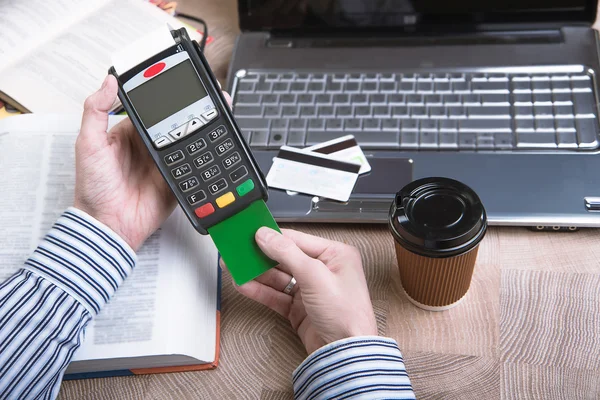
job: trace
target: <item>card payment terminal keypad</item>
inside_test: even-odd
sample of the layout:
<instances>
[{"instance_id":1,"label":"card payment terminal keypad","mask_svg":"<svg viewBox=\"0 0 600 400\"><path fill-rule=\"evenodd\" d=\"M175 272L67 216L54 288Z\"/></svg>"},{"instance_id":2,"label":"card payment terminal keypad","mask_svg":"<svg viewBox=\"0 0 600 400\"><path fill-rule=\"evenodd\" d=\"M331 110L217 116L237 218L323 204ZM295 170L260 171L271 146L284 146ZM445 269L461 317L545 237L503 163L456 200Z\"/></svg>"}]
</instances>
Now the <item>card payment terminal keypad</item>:
<instances>
[{"instance_id":1,"label":"card payment terminal keypad","mask_svg":"<svg viewBox=\"0 0 600 400\"><path fill-rule=\"evenodd\" d=\"M198 218L204 218L214 213L217 208L222 209L234 203L236 199L245 196L254 189L254 181L248 177L248 169L242 165L238 165L242 158L227 130L224 125L220 125L206 133L205 138L199 138L185 147L185 153L181 150L177 150L164 156L164 162L170 169L172 176L177 180L180 191L186 194L188 204L195 207L195 213Z\"/></svg>"}]
</instances>

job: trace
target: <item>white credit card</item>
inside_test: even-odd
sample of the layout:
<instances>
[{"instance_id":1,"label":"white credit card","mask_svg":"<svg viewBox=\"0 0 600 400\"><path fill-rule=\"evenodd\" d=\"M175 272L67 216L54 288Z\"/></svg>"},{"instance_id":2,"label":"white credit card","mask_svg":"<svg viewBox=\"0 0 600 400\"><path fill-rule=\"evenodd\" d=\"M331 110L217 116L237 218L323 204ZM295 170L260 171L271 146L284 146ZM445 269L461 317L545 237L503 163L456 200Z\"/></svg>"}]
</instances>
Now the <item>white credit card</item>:
<instances>
[{"instance_id":1,"label":"white credit card","mask_svg":"<svg viewBox=\"0 0 600 400\"><path fill-rule=\"evenodd\" d=\"M328 156L316 153L307 153L301 150L283 145L275 158L266 178L269 187L293 191L340 201L348 201L357 180L361 166L355 163L351 163L334 159Z\"/></svg>"},{"instance_id":2,"label":"white credit card","mask_svg":"<svg viewBox=\"0 0 600 400\"><path fill-rule=\"evenodd\" d=\"M301 149L306 152L313 152L327 155L338 160L360 164L361 168L359 174L363 174L371 171L371 167L366 158L362 150L355 139L353 135L347 135L342 137Z\"/></svg>"}]
</instances>

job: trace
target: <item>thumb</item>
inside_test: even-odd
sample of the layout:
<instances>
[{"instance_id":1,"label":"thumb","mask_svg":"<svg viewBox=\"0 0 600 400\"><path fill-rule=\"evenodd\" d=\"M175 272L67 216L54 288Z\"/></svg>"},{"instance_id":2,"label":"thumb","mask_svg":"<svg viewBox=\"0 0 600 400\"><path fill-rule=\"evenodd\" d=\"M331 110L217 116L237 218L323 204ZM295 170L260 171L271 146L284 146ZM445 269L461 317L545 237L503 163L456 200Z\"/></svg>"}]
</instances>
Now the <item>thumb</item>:
<instances>
[{"instance_id":1,"label":"thumb","mask_svg":"<svg viewBox=\"0 0 600 400\"><path fill-rule=\"evenodd\" d=\"M322 262L307 255L290 239L270 228L262 227L257 232L255 236L258 245L267 256L280 264L280 268L292 275L305 288L310 288L313 284L317 284L324 281L329 270Z\"/></svg>"},{"instance_id":2,"label":"thumb","mask_svg":"<svg viewBox=\"0 0 600 400\"><path fill-rule=\"evenodd\" d=\"M107 141L108 113L115 101L117 96L117 85L116 78L109 74L105 79L100 89L85 100L80 134L81 138L85 140L94 147L104 145Z\"/></svg>"}]
</instances>

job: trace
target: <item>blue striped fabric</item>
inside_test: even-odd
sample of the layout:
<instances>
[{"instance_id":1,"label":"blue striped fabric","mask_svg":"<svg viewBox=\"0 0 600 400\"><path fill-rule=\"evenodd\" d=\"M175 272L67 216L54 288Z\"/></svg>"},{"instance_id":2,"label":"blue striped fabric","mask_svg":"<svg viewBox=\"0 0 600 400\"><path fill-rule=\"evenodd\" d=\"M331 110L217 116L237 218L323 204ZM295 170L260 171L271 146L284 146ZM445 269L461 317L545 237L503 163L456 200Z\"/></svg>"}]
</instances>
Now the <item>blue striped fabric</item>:
<instances>
[{"instance_id":1,"label":"blue striped fabric","mask_svg":"<svg viewBox=\"0 0 600 400\"><path fill-rule=\"evenodd\" d=\"M108 228L86 214L74 208L69 208L60 218L38 247L22 269L0 285L0 399L52 399L57 396L64 371L83 338L84 328L101 309L132 270L136 261L136 254L122 239Z\"/></svg>"},{"instance_id":2,"label":"blue striped fabric","mask_svg":"<svg viewBox=\"0 0 600 400\"><path fill-rule=\"evenodd\" d=\"M354 337L334 342L321 348L309 356L293 373L293 383L296 400L323 399L415 399L409 378L407 374L401 353L396 342L391 339L379 337Z\"/></svg>"}]
</instances>

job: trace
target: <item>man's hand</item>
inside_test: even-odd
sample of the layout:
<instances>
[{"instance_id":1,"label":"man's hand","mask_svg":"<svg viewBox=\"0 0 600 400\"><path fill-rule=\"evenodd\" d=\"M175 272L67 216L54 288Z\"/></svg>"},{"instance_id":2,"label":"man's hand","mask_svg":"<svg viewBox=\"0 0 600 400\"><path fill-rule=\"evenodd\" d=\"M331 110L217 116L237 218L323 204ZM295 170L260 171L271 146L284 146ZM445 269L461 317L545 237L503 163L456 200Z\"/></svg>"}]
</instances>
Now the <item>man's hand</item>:
<instances>
[{"instance_id":1,"label":"man's hand","mask_svg":"<svg viewBox=\"0 0 600 400\"><path fill-rule=\"evenodd\" d=\"M377 327L359 252L354 247L291 230L285 230L283 235L267 228L260 228L256 235L257 243L267 256L280 263L278 267L270 270L256 279L236 288L242 294L267 306L288 319L300 337L309 354L327 344L347 337L377 335ZM290 295L286 294L282 291L294 276L298 283Z\"/></svg>"},{"instance_id":2,"label":"man's hand","mask_svg":"<svg viewBox=\"0 0 600 400\"><path fill-rule=\"evenodd\" d=\"M117 82L113 75L109 75L105 80L100 90L92 95L85 101L82 125L76 144L76 180L74 205L106 225L118 234L136 251L141 245L162 223L171 213L176 203L175 199L130 120L126 118L107 133L108 121L108 112L117 98Z\"/></svg>"}]
</instances>

